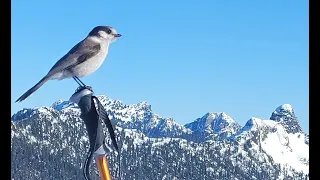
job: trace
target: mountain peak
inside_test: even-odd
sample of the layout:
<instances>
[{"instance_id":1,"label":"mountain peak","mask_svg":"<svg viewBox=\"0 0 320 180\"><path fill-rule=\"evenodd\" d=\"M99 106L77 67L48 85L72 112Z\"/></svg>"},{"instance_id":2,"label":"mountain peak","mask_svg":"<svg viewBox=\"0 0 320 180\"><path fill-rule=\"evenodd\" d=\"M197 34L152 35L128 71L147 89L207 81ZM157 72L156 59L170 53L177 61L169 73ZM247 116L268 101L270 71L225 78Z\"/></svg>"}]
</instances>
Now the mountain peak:
<instances>
[{"instance_id":1,"label":"mountain peak","mask_svg":"<svg viewBox=\"0 0 320 180\"><path fill-rule=\"evenodd\" d=\"M289 104L284 104L280 106L276 108L276 109L272 114L270 118L272 120L279 122L284 126L287 133L303 133L303 131L295 115L293 107Z\"/></svg>"},{"instance_id":2,"label":"mountain peak","mask_svg":"<svg viewBox=\"0 0 320 180\"><path fill-rule=\"evenodd\" d=\"M203 117L202 115L201 119L204 119L208 121L211 121L216 119L219 118L226 119L224 120L235 122L233 119L224 112L210 112L206 113Z\"/></svg>"},{"instance_id":3,"label":"mountain peak","mask_svg":"<svg viewBox=\"0 0 320 180\"><path fill-rule=\"evenodd\" d=\"M54 109L51 107L41 106L43 107L26 108L24 108L16 113L13 114L11 118L13 122L14 121L19 121L28 119L37 114L42 114L46 115L51 113Z\"/></svg>"},{"instance_id":4,"label":"mountain peak","mask_svg":"<svg viewBox=\"0 0 320 180\"><path fill-rule=\"evenodd\" d=\"M271 120L263 120L259 118L253 117L251 117L247 122L240 132L244 131L253 130L253 131L258 130L264 129L264 127L275 127L277 123L278 122L275 122Z\"/></svg>"},{"instance_id":5,"label":"mountain peak","mask_svg":"<svg viewBox=\"0 0 320 180\"><path fill-rule=\"evenodd\" d=\"M203 117L197 119L193 122L186 124L185 127L193 131L196 136L206 139L212 136L218 135L222 138L224 138L233 134L238 131L241 127L240 125L224 112L209 112L202 116Z\"/></svg>"},{"instance_id":6,"label":"mountain peak","mask_svg":"<svg viewBox=\"0 0 320 180\"><path fill-rule=\"evenodd\" d=\"M284 104L276 108L275 112L280 113L287 112L288 113L292 113L293 115L294 111L293 108L291 104Z\"/></svg>"},{"instance_id":7,"label":"mountain peak","mask_svg":"<svg viewBox=\"0 0 320 180\"><path fill-rule=\"evenodd\" d=\"M66 108L74 108L78 109L78 105L69 101L59 100L55 102L50 106L54 109L60 111Z\"/></svg>"},{"instance_id":8,"label":"mountain peak","mask_svg":"<svg viewBox=\"0 0 320 180\"><path fill-rule=\"evenodd\" d=\"M30 118L34 113L34 109L28 108L22 108L24 109L20 110L12 115L11 119L14 121L17 121Z\"/></svg>"},{"instance_id":9,"label":"mountain peak","mask_svg":"<svg viewBox=\"0 0 320 180\"><path fill-rule=\"evenodd\" d=\"M138 107L147 111L151 111L151 105L146 102L147 101L141 101L143 102L139 102L137 105L137 107Z\"/></svg>"}]
</instances>

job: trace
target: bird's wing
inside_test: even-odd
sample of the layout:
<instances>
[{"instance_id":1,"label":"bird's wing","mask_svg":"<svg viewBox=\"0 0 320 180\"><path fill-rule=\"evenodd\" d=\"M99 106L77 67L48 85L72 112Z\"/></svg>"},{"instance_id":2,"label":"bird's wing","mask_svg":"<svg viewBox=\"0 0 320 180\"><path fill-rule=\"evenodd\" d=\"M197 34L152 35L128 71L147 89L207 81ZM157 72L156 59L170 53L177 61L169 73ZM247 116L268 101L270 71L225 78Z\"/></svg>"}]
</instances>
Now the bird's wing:
<instances>
[{"instance_id":1,"label":"bird's wing","mask_svg":"<svg viewBox=\"0 0 320 180\"><path fill-rule=\"evenodd\" d=\"M101 47L100 44L89 39L84 39L84 40L75 45L69 52L58 61L57 62L50 70L48 74L54 74L54 73L62 71L79 64L96 55L99 51Z\"/></svg>"}]
</instances>

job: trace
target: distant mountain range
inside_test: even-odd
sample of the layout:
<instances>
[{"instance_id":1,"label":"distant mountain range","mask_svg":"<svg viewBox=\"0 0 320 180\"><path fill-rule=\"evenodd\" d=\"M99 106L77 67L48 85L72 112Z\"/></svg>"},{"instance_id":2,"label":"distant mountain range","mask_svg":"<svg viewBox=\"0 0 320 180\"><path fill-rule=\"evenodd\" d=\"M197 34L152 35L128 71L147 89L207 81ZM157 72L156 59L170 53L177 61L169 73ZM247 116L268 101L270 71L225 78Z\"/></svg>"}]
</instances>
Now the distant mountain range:
<instances>
[{"instance_id":1,"label":"distant mountain range","mask_svg":"<svg viewBox=\"0 0 320 180\"><path fill-rule=\"evenodd\" d=\"M228 179L308 179L309 173L309 135L303 132L292 106L288 104L281 105L272 113L269 120L263 120L253 117L242 127L224 112L209 112L190 123L181 125L171 118L166 118L152 112L151 107L147 102L128 105L118 100L113 100L106 96L98 96L101 102L109 114L109 116L116 128L116 132L121 149L121 169L122 179ZM59 100L49 107L29 108L20 110L11 117L12 179L82 179L82 165L87 152L88 144L85 127L80 118L80 110L77 105L66 101ZM107 132L105 132L107 139L108 155L113 177L117 177L118 162Z\"/></svg>"}]
</instances>

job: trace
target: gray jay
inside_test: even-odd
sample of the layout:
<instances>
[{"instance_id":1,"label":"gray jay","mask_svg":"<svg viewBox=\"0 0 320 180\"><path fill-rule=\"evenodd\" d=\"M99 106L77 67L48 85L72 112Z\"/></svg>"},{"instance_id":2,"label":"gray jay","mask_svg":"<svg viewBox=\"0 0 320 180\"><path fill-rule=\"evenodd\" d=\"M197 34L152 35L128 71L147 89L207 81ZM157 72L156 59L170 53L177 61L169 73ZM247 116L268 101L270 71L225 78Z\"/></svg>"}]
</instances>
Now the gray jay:
<instances>
[{"instance_id":1,"label":"gray jay","mask_svg":"<svg viewBox=\"0 0 320 180\"><path fill-rule=\"evenodd\" d=\"M68 78L72 78L81 86L86 86L80 80L79 78L89 75L93 73L101 66L105 59L108 53L109 46L111 43L116 41L118 37L121 37L121 34L118 34L115 29L109 26L97 26L89 33L87 37L73 47L67 54L62 57L38 83L31 88L19 98L15 102L20 102L24 100L38 89L45 83L49 80L57 79L60 80Z\"/></svg>"}]
</instances>

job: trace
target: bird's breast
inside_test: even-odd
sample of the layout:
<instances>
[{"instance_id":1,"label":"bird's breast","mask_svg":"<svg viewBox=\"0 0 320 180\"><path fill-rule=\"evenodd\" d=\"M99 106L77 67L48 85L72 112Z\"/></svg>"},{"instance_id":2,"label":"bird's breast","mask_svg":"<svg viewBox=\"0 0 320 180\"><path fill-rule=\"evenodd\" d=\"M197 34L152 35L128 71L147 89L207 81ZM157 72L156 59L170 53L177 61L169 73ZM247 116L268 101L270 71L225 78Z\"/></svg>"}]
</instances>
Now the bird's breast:
<instances>
[{"instance_id":1,"label":"bird's breast","mask_svg":"<svg viewBox=\"0 0 320 180\"><path fill-rule=\"evenodd\" d=\"M73 76L82 77L89 75L93 73L102 65L106 58L108 52L108 48L102 47L105 49L101 49L101 51L94 56L90 58L78 65L71 69Z\"/></svg>"}]
</instances>

